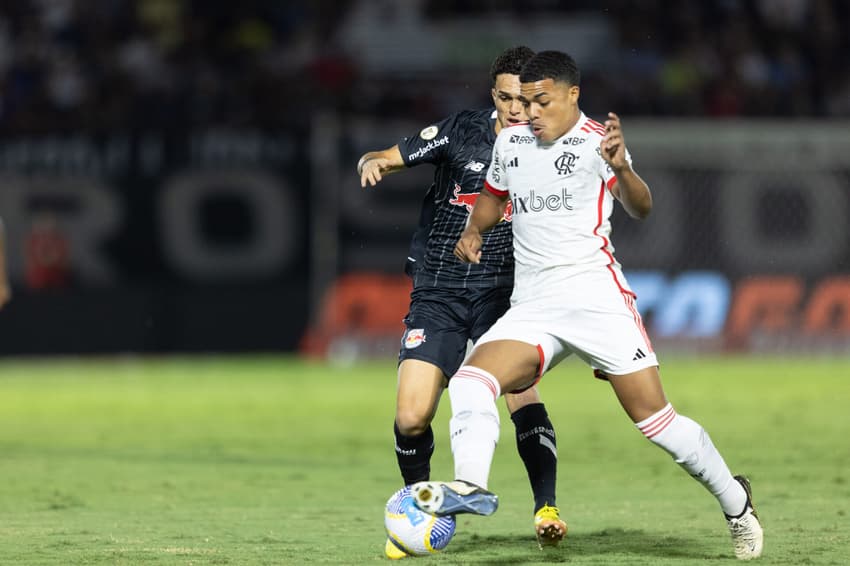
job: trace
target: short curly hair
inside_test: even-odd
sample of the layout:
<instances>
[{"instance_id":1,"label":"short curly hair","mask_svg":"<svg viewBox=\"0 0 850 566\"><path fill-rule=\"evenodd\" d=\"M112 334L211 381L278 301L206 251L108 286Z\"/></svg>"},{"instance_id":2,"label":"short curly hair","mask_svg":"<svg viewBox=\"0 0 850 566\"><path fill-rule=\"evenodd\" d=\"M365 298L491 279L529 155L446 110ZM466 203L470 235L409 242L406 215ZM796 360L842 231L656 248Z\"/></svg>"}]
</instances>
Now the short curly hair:
<instances>
[{"instance_id":1,"label":"short curly hair","mask_svg":"<svg viewBox=\"0 0 850 566\"><path fill-rule=\"evenodd\" d=\"M566 53L558 51L541 51L528 60L520 72L520 82L524 83L552 79L557 82L564 82L572 86L580 86L580 72L574 59Z\"/></svg>"},{"instance_id":2,"label":"short curly hair","mask_svg":"<svg viewBox=\"0 0 850 566\"><path fill-rule=\"evenodd\" d=\"M504 50L494 61L490 70L491 84L495 85L496 77L501 74L508 74L519 75L523 67L536 53L526 46L516 46Z\"/></svg>"}]
</instances>

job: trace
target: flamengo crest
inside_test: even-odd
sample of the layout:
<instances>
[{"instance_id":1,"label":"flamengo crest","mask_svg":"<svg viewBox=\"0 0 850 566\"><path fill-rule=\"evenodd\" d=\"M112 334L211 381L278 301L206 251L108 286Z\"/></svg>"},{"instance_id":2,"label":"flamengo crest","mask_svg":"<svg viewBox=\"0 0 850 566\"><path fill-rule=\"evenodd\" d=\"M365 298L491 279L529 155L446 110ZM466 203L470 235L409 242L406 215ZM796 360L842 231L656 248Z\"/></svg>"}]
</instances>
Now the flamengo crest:
<instances>
[{"instance_id":1,"label":"flamengo crest","mask_svg":"<svg viewBox=\"0 0 850 566\"><path fill-rule=\"evenodd\" d=\"M570 152L565 152L556 159L554 163L559 175L564 175L571 174L575 165L575 162L578 158L578 156Z\"/></svg>"}]
</instances>

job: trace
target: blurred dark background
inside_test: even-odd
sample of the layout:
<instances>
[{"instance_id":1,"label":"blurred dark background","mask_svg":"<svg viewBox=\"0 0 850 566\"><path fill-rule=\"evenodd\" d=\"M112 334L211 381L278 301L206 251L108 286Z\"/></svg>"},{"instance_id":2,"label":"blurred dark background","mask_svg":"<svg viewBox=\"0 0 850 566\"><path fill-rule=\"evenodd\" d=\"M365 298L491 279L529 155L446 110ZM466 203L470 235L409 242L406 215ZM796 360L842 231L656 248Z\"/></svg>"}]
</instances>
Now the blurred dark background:
<instances>
[{"instance_id":1,"label":"blurred dark background","mask_svg":"<svg viewBox=\"0 0 850 566\"><path fill-rule=\"evenodd\" d=\"M676 2L672 0L556 1L549 0L409 1L354 0L306 2L165 0L24 0L0 6L0 79L2 83L1 124L6 135L66 132L108 133L118 129L176 129L222 125L268 129L308 126L311 111L327 107L379 116L428 120L456 106L455 96L473 103L487 102L486 90L458 93L486 84L487 64L504 45L525 41L540 49L573 47L582 64L584 87L594 92L586 111L596 113L616 107L625 115L724 117L747 116L847 116L850 111L850 5L839 0L717 0L705 2Z\"/></svg>"},{"instance_id":2,"label":"blurred dark background","mask_svg":"<svg viewBox=\"0 0 850 566\"><path fill-rule=\"evenodd\" d=\"M761 275L796 277L803 297L847 273L849 252L843 223L849 210L847 141L850 112L850 4L839 0L583 1L526 0L277 2L254 0L21 0L0 2L0 215L6 224L6 251L15 297L0 313L0 351L8 353L293 350L302 347L310 326L380 327L373 303L337 303L329 297L343 277L365 273L372 278L354 283L354 302L370 288L393 287L390 320L400 320L405 305L404 282L397 280L430 171L418 171L364 196L353 168L362 151L383 148L456 110L489 105L489 63L502 48L517 44L570 51L583 70L581 109L597 119L612 109L624 117L627 137L639 168L643 147L652 186L692 214L680 230L650 224L645 246L659 250L654 256L634 250L632 266L675 280L684 272L711 270L727 280L735 293L741 281ZM721 249L739 237L721 218L752 203L755 216L740 223L757 225L748 250L778 250L764 262L748 262ZM723 193L744 194L753 183L728 173L751 170L756 161L775 178L744 203L724 200ZM846 305L826 305L830 338L850 332ZM801 301L777 328L785 333L817 317ZM694 238L689 246L667 253L668 240Z\"/></svg>"}]
</instances>

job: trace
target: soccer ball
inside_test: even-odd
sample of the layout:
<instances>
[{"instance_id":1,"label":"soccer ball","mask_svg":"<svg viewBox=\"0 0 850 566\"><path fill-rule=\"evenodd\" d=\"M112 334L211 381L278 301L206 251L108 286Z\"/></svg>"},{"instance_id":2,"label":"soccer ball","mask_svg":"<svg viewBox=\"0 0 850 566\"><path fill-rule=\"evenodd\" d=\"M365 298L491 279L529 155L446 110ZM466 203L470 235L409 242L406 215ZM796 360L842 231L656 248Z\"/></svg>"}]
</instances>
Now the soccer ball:
<instances>
[{"instance_id":1,"label":"soccer ball","mask_svg":"<svg viewBox=\"0 0 850 566\"><path fill-rule=\"evenodd\" d=\"M421 556L435 553L445 548L449 543L455 531L456 523L454 516L436 516L425 512L416 507L412 493L409 486L405 486L393 494L389 499L385 508L385 528L390 541L405 553L415 556Z\"/></svg>"}]
</instances>

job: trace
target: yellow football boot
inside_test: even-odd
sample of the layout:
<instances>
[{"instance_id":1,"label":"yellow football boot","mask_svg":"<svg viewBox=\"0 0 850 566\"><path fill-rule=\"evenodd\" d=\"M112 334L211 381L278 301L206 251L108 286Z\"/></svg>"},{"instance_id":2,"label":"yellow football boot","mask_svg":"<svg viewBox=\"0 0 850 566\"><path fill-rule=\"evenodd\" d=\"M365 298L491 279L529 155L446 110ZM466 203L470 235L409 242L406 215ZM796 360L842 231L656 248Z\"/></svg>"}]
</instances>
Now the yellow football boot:
<instances>
[{"instance_id":1,"label":"yellow football boot","mask_svg":"<svg viewBox=\"0 0 850 566\"><path fill-rule=\"evenodd\" d=\"M559 509L556 507L545 505L534 514L534 523L538 544L541 549L545 547L557 546L567 533L567 524L560 518Z\"/></svg>"},{"instance_id":2,"label":"yellow football boot","mask_svg":"<svg viewBox=\"0 0 850 566\"><path fill-rule=\"evenodd\" d=\"M399 548L388 538L386 541L385 549L385 553L386 557L392 560L399 560L408 557L408 554Z\"/></svg>"}]
</instances>

